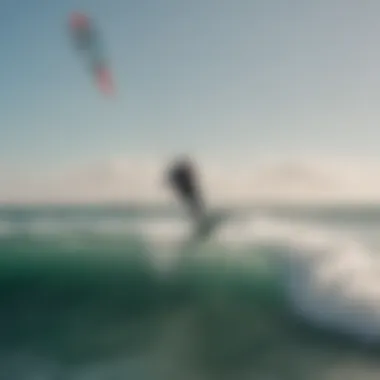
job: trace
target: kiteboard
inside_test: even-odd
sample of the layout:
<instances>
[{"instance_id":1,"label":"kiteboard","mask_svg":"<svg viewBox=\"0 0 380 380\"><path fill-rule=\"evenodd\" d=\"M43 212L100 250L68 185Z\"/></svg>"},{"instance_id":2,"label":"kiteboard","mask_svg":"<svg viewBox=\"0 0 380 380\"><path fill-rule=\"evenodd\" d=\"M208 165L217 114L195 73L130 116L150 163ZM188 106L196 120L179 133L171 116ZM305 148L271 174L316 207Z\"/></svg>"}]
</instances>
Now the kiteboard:
<instances>
[{"instance_id":1,"label":"kiteboard","mask_svg":"<svg viewBox=\"0 0 380 380\"><path fill-rule=\"evenodd\" d=\"M204 241L210 238L216 230L217 228L221 226L223 222L225 222L228 217L228 215L219 211L217 212L210 213L202 217L202 219L198 222L196 224L192 234L192 240L200 241Z\"/></svg>"},{"instance_id":2,"label":"kiteboard","mask_svg":"<svg viewBox=\"0 0 380 380\"><path fill-rule=\"evenodd\" d=\"M198 252L198 248L203 247L202 251L204 254L203 248L208 245L213 235L231 215L218 211L214 211L204 215L199 221L195 222L192 230L187 238L179 244L178 248L180 253L174 265L177 274L180 272L179 268L188 268L194 257L194 253Z\"/></svg>"}]
</instances>

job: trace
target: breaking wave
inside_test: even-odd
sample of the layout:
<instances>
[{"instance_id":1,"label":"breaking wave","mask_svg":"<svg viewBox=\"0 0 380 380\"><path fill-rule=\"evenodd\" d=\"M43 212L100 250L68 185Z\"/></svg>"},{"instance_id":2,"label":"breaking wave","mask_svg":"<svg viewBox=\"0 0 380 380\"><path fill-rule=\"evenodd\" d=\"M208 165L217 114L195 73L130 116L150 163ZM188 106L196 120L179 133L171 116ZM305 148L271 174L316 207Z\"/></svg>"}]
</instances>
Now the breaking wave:
<instances>
[{"instance_id":1,"label":"breaking wave","mask_svg":"<svg viewBox=\"0 0 380 380\"><path fill-rule=\"evenodd\" d=\"M60 218L43 217L19 220L3 218L1 225L0 250L0 367L14 378L26 379L22 373L44 371L47 379L53 373L65 374L67 379L110 378L110 373L121 373L129 378L150 378L160 370L164 379L169 370L178 373L204 371L272 376L276 373L321 375L321 371L333 371L325 357L326 351L346 349L346 355L362 355L363 350L376 350L380 339L380 270L378 256L374 247L335 228L323 228L317 224L253 215L229 220L223 224L210 240L202 243L189 240L189 227L184 220L159 217L155 219L133 218Z\"/></svg>"}]
</instances>

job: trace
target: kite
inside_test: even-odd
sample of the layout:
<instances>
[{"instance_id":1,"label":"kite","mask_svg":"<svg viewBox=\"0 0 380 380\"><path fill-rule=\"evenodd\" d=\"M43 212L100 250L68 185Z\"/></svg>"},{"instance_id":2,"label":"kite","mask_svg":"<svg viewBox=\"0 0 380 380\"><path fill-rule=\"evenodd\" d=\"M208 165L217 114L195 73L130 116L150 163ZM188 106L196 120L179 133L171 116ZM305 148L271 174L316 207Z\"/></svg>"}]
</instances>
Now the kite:
<instances>
[{"instance_id":1,"label":"kite","mask_svg":"<svg viewBox=\"0 0 380 380\"><path fill-rule=\"evenodd\" d=\"M78 50L83 54L94 76L100 91L107 95L110 95L114 93L114 86L111 73L109 69L101 47L97 31L88 16L82 13L75 12L70 15L70 28L75 47Z\"/></svg>"}]
</instances>

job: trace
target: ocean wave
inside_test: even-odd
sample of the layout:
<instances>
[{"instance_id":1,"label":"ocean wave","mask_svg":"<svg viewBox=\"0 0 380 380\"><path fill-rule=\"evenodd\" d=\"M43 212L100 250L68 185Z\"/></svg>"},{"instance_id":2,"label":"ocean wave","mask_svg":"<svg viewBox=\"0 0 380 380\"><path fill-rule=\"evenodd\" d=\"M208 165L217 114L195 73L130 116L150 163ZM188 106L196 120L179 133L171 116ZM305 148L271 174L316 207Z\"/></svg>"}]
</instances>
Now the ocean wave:
<instances>
[{"instance_id":1,"label":"ocean wave","mask_svg":"<svg viewBox=\"0 0 380 380\"><path fill-rule=\"evenodd\" d=\"M379 278L379 262L373 249L338 230L327 229L315 224L298 223L258 215L239 219L232 219L220 226L211 240L183 245L190 235L189 225L184 221L168 219L125 221L106 220L96 224L88 221L78 228L57 223L50 230L31 228L4 233L0 238L0 316L1 350L15 353L22 351L38 353L50 363L66 363L76 375L68 378L83 378L93 370L75 369L77 364L97 360L105 361L126 352L133 357L150 352L156 363L163 363L184 350L182 360L196 362L198 366L229 371L254 362L262 369L254 358L261 357L268 369L282 356L281 366L288 368L286 362L290 360L297 369L295 358L309 350L322 350L326 347L321 340L327 339L330 350L335 344L330 340L337 334L350 337L354 348L356 342L372 343L376 348L380 337ZM319 346L314 331L318 331Z\"/></svg>"},{"instance_id":2,"label":"ocean wave","mask_svg":"<svg viewBox=\"0 0 380 380\"><path fill-rule=\"evenodd\" d=\"M192 252L184 253L183 242L191 237L188 222L171 218L148 221L143 219L138 221L107 219L99 222L89 219L80 221L81 225L64 222L36 221L22 231L9 228L4 229L0 241L2 268L8 268L4 261L16 263L16 259L36 268L36 262L55 262L57 272L63 270L61 265L70 261L73 269L79 260L83 267L93 268L98 261L107 266L114 266L123 273L119 261L137 258L153 271L163 267L175 271L183 257L191 256L186 265L208 265L208 270L222 261L225 268L244 267L248 261L252 261L281 278L281 288L285 291L296 313L310 321L355 336L359 339L377 341L380 337L380 282L380 266L376 254L362 242L331 230L325 230L318 226L284 220L275 220L261 216L231 219L223 224L210 241L202 244L193 243L187 250Z\"/></svg>"}]
</instances>

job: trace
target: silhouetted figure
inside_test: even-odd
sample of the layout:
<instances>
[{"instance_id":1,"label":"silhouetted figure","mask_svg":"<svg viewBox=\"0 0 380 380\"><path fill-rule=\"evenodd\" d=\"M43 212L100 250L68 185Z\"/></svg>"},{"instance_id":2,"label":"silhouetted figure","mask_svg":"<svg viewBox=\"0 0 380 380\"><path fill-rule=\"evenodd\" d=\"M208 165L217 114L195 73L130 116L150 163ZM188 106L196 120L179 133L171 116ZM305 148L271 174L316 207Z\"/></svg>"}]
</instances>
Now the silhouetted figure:
<instances>
[{"instance_id":1,"label":"silhouetted figure","mask_svg":"<svg viewBox=\"0 0 380 380\"><path fill-rule=\"evenodd\" d=\"M169 171L168 178L169 182L182 202L186 204L192 216L196 221L200 221L204 213L204 206L202 197L194 167L189 159L185 158L175 162Z\"/></svg>"}]
</instances>

